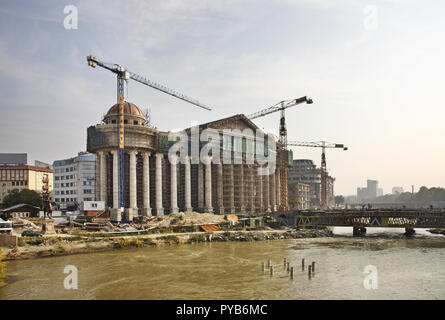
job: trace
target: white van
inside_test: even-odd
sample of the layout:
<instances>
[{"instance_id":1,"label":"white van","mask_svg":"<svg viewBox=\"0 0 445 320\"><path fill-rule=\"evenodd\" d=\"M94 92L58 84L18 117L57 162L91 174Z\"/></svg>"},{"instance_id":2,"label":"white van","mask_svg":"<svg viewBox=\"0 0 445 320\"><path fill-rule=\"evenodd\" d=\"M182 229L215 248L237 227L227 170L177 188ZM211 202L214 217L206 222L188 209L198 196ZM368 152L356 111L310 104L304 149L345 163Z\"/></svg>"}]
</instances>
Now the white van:
<instances>
[{"instance_id":1,"label":"white van","mask_svg":"<svg viewBox=\"0 0 445 320\"><path fill-rule=\"evenodd\" d=\"M12 222L10 221L5 221L0 218L0 234L12 234L13 229L12 226Z\"/></svg>"}]
</instances>

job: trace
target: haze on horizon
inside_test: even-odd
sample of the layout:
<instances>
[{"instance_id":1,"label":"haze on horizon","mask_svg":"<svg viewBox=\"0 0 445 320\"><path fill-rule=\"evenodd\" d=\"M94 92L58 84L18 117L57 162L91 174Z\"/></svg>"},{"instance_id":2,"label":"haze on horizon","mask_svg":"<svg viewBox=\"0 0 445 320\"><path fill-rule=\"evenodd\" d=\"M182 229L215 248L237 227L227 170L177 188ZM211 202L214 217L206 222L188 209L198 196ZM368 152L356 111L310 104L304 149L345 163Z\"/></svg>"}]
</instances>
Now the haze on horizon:
<instances>
[{"instance_id":1,"label":"haze on horizon","mask_svg":"<svg viewBox=\"0 0 445 320\"><path fill-rule=\"evenodd\" d=\"M92 53L104 61L122 64L135 72L199 100L213 108L211 113L134 82L130 82L127 99L143 109L150 107L153 124L162 130L176 130L189 127L192 121L207 122L239 113L249 114L284 100L307 95L315 101L312 105L301 105L287 110L288 139L299 141L327 141L346 144L349 151L327 149L327 162L330 173L336 178L335 194L355 194L356 188L366 185L366 179L376 179L387 194L393 186L402 186L407 192L413 186L444 187L445 167L442 162L445 157L445 110L442 105L445 100L445 44L442 40L445 29L445 3L431 0L333 1L311 0L185 1L53 1L1 2L0 15L0 85L2 89L0 152L27 152L29 163L39 160L48 162L73 156L86 148L86 128L98 122L116 100L116 77L108 71L87 67L86 56ZM78 30L64 29L64 7L71 4L78 8ZM279 113L253 121L268 132L278 133ZM320 166L320 149L294 148L294 159L312 159Z\"/></svg>"}]
</instances>

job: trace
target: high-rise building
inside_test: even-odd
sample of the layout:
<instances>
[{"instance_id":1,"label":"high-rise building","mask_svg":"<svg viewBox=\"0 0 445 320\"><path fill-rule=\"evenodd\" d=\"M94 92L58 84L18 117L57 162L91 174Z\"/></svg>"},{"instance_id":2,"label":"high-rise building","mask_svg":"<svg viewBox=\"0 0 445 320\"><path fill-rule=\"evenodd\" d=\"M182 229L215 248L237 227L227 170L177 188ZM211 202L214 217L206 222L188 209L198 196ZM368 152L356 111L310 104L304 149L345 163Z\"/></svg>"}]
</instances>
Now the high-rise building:
<instances>
[{"instance_id":1,"label":"high-rise building","mask_svg":"<svg viewBox=\"0 0 445 320\"><path fill-rule=\"evenodd\" d=\"M96 155L84 152L79 152L78 156L62 160L53 161L54 175L54 202L61 208L79 208L83 201L92 201L96 200L95 187L96 189Z\"/></svg>"},{"instance_id":2,"label":"high-rise building","mask_svg":"<svg viewBox=\"0 0 445 320\"><path fill-rule=\"evenodd\" d=\"M378 185L378 181L376 180L367 180L367 188L368 196L369 198L373 198L377 197Z\"/></svg>"},{"instance_id":3,"label":"high-rise building","mask_svg":"<svg viewBox=\"0 0 445 320\"><path fill-rule=\"evenodd\" d=\"M298 189L295 184L299 183L308 184L310 187L309 197L310 199L310 207L320 207L321 191L321 171L313 162L313 160L305 159L300 159L296 160L293 160L293 166L289 170L288 178L289 192L289 200L292 197L298 197ZM334 184L335 178L328 176L327 179L327 197L328 206L332 208L335 204L334 191ZM295 194L293 194L291 190L295 190Z\"/></svg>"},{"instance_id":4,"label":"high-rise building","mask_svg":"<svg viewBox=\"0 0 445 320\"><path fill-rule=\"evenodd\" d=\"M404 188L402 187L396 187L398 186L392 188L392 194L400 194L404 192Z\"/></svg>"},{"instance_id":5,"label":"high-rise building","mask_svg":"<svg viewBox=\"0 0 445 320\"><path fill-rule=\"evenodd\" d=\"M375 198L379 195L378 181L376 180L367 180L367 187L363 188L357 188L357 199L358 201L370 199ZM383 195L383 191L381 188L381 192Z\"/></svg>"}]
</instances>

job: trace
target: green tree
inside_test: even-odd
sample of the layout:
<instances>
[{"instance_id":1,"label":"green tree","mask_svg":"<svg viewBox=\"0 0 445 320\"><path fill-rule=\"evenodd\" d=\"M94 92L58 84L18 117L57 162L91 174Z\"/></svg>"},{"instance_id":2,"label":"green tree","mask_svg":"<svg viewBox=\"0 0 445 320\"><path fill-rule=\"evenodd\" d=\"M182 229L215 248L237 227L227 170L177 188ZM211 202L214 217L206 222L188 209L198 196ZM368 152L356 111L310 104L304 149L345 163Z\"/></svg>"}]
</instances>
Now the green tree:
<instances>
[{"instance_id":1,"label":"green tree","mask_svg":"<svg viewBox=\"0 0 445 320\"><path fill-rule=\"evenodd\" d=\"M2 250L0 247L0 284L2 281L6 276L6 262L2 262L3 256Z\"/></svg>"},{"instance_id":2,"label":"green tree","mask_svg":"<svg viewBox=\"0 0 445 320\"><path fill-rule=\"evenodd\" d=\"M20 191L17 189L13 190L7 194L3 200L3 208L7 208L22 203L32 205L37 207L41 207L42 203L42 199L41 195L37 192L32 190L27 189L23 189Z\"/></svg>"}]
</instances>

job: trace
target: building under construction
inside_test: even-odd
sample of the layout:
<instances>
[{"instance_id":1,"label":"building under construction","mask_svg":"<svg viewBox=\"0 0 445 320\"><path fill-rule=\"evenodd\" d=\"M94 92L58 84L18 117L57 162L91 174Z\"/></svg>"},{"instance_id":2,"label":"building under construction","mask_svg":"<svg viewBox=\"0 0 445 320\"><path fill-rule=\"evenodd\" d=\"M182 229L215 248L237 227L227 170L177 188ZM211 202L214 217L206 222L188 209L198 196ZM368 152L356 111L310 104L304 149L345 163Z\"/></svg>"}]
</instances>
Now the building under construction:
<instances>
[{"instance_id":1,"label":"building under construction","mask_svg":"<svg viewBox=\"0 0 445 320\"><path fill-rule=\"evenodd\" d=\"M252 155L262 153L266 156L276 154L281 145L275 136L273 144L268 143L273 136L264 133L249 119L241 114L199 125L197 130L201 133L208 128L222 137L216 141L221 152L212 155L212 161L202 161L201 157L196 157L192 151L193 147L188 148L187 156L179 161L171 161L169 151L174 142L169 140L169 132L160 131L147 124L147 118L136 105L125 101L123 110L125 129L124 182L124 208L119 208L118 189L119 176L117 151L118 137L117 123L118 105L112 106L99 124L88 128L87 151L97 155L96 166L96 200L105 201L107 207L111 209L111 221L118 221L122 219L131 221L134 216L162 215L183 211L213 212L219 214L231 213L248 214L276 211L287 207L287 203L283 203L282 198L287 202L287 180L284 185L280 176L280 161L275 162L270 174L259 174L259 167L264 168L265 164L250 160ZM192 127L184 130L187 134L187 145L191 146ZM199 154L209 141L198 140ZM291 165L292 157L287 156L285 162L281 162L281 167ZM253 139L259 133L264 136L263 142ZM230 154L230 164L223 160L223 155ZM253 132L253 138L237 132ZM221 157L220 161L216 161L215 157Z\"/></svg>"}]
</instances>

